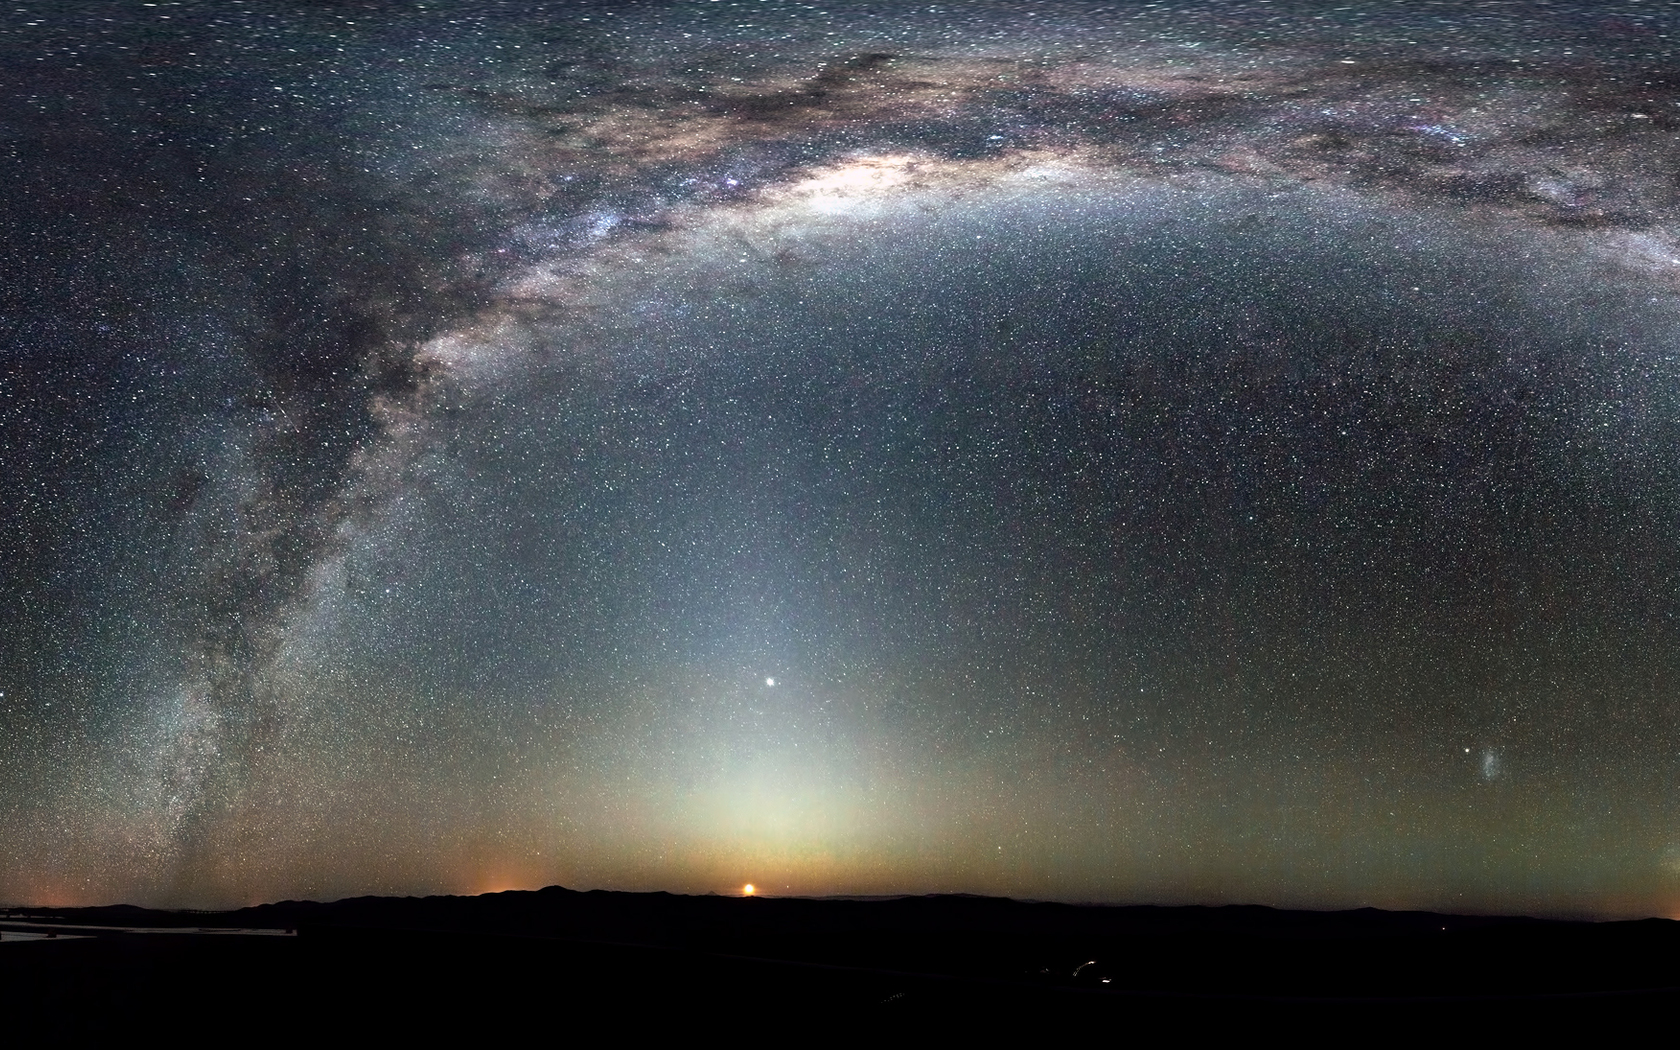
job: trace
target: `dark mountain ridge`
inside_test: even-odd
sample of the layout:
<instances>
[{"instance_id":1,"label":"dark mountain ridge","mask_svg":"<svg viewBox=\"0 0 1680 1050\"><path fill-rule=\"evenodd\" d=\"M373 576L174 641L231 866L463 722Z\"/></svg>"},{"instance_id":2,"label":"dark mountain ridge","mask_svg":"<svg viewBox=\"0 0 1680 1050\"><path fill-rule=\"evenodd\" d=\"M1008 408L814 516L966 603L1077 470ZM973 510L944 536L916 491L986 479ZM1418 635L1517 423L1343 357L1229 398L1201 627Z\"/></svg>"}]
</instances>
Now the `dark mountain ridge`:
<instances>
[{"instance_id":1,"label":"dark mountain ridge","mask_svg":"<svg viewBox=\"0 0 1680 1050\"><path fill-rule=\"evenodd\" d=\"M745 993L756 1003L753 1016L819 1014L870 1026L886 1014L944 1025L1020 1020L1080 1024L1122 1015L1146 1024L1208 1023L1256 1016L1322 1018L1350 1013L1424 1019L1579 1017L1670 1009L1680 1001L1680 923L1658 919L1602 923L1377 910L1308 913L1256 906L1182 907L1077 905L955 895L871 899L748 898L548 889L471 896L363 897L330 902L288 901L223 912L170 912L123 906L68 909L20 908L0 913L0 933L58 928L66 938L5 946L0 966L11 987L34 984L44 1001L80 1002L94 988L103 1000L130 1003L141 989L185 979L202 989L224 987L223 1004L281 997L306 1016L431 1018L442 1024L512 1023L559 1001L582 1013L623 1010L719 1019L733 1017ZM293 932L296 936L255 936L255 931Z\"/></svg>"}]
</instances>

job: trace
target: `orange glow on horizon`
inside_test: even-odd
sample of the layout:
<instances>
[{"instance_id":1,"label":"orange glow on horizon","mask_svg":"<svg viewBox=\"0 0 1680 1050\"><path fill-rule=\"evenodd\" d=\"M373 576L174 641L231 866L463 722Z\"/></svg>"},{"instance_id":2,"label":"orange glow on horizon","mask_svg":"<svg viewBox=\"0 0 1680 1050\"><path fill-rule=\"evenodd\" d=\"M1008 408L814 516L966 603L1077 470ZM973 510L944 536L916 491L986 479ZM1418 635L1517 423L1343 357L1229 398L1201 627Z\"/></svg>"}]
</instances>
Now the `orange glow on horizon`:
<instances>
[{"instance_id":1,"label":"orange glow on horizon","mask_svg":"<svg viewBox=\"0 0 1680 1050\"><path fill-rule=\"evenodd\" d=\"M470 891L468 895L479 895L532 889L537 888L530 879L522 879L516 876L496 875L480 879Z\"/></svg>"},{"instance_id":2,"label":"orange glow on horizon","mask_svg":"<svg viewBox=\"0 0 1680 1050\"><path fill-rule=\"evenodd\" d=\"M753 896L756 892L755 886L750 883L744 885L742 892L742 896Z\"/></svg>"}]
</instances>

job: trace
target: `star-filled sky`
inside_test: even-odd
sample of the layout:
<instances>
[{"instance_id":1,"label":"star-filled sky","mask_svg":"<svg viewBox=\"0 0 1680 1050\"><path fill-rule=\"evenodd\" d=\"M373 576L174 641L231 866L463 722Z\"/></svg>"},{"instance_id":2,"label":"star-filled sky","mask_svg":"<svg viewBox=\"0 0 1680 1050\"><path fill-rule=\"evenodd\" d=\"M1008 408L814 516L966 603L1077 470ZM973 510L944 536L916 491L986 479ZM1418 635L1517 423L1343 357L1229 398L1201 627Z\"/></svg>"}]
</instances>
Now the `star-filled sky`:
<instances>
[{"instance_id":1,"label":"star-filled sky","mask_svg":"<svg viewBox=\"0 0 1680 1050\"><path fill-rule=\"evenodd\" d=\"M15 1L0 28L0 902L225 906L288 898L563 886L818 895L956 891L1078 901L1410 908L1604 917L1680 914L1680 10L1658 3L963 2Z\"/></svg>"}]
</instances>

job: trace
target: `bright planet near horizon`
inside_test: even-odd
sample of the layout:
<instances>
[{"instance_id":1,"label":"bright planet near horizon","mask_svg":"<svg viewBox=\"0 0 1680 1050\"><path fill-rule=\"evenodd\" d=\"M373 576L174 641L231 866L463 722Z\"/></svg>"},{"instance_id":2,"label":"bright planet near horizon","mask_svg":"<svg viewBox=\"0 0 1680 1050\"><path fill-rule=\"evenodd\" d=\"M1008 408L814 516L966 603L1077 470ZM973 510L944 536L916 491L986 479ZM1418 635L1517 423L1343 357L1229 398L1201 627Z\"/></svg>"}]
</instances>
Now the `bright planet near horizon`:
<instances>
[{"instance_id":1,"label":"bright planet near horizon","mask_svg":"<svg viewBox=\"0 0 1680 1050\"><path fill-rule=\"evenodd\" d=\"M563 887L754 895L743 870L788 896L966 893L1081 902L1399 909L1594 917L1680 916L1680 90L1680 8L1648 3L966 0L921 5L780 0L178 0L20 0L0 28L0 878L0 904L226 907L276 900Z\"/></svg>"}]
</instances>

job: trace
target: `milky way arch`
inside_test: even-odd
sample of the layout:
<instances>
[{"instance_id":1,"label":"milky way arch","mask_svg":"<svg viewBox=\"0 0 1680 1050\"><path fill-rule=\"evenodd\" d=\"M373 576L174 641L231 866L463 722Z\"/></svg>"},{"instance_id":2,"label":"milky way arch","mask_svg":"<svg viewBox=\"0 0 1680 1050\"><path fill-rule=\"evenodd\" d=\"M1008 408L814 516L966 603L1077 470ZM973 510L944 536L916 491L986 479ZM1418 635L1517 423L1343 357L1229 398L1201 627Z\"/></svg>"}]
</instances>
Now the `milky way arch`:
<instances>
[{"instance_id":1,"label":"milky way arch","mask_svg":"<svg viewBox=\"0 0 1680 1050\"><path fill-rule=\"evenodd\" d=\"M995 4L916 12L843 5L571 5L555 10L178 5L165 23L85 6L16 30L8 46L82 86L55 96L17 80L8 254L8 514L6 692L4 893L40 899L222 902L366 890L471 889L543 882L700 890L753 880L789 892L961 889L1060 897L1660 912L1673 890L1676 435L1672 122L1665 25L1640 13L1477 13L1446 24L1355 10L1331 26L1263 4L1174 13L1140 6Z\"/></svg>"}]
</instances>

